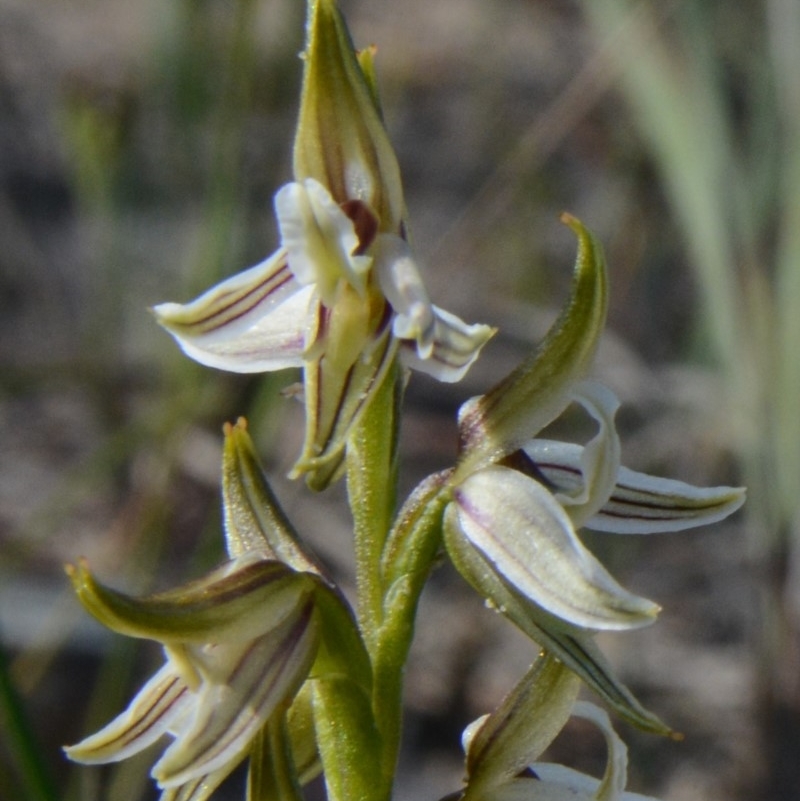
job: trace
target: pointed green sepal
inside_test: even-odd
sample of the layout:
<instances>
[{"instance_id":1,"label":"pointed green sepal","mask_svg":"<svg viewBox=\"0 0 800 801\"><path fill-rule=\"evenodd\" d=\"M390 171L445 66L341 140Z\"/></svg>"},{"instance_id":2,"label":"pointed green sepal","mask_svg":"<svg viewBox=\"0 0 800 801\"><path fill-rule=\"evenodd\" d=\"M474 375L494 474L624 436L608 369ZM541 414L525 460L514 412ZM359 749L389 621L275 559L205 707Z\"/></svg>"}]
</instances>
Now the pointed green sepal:
<instances>
[{"instance_id":1,"label":"pointed green sepal","mask_svg":"<svg viewBox=\"0 0 800 801\"><path fill-rule=\"evenodd\" d=\"M574 217L564 214L561 219L578 236L578 249L570 299L534 354L486 394L465 404L460 414L460 430L462 453L456 476L462 477L517 450L560 414L569 404L572 385L584 376L591 363L606 319L608 290L606 268L601 246L592 234Z\"/></svg>"},{"instance_id":2,"label":"pointed green sepal","mask_svg":"<svg viewBox=\"0 0 800 801\"><path fill-rule=\"evenodd\" d=\"M530 765L531 761L545 750L567 722L580 687L579 678L562 663L550 654L540 656L523 678L494 712L474 724L474 728L465 735L466 743L468 786L465 799L490 797L492 788L514 778Z\"/></svg>"},{"instance_id":3,"label":"pointed green sepal","mask_svg":"<svg viewBox=\"0 0 800 801\"><path fill-rule=\"evenodd\" d=\"M300 546L298 535L279 504L267 481L247 429L246 419L240 417L235 425L226 424L224 428L225 438L222 467L222 486L226 542L229 555L234 558L250 553L263 553L266 558L276 559L299 571L319 572L315 563Z\"/></svg>"},{"instance_id":4,"label":"pointed green sepal","mask_svg":"<svg viewBox=\"0 0 800 801\"><path fill-rule=\"evenodd\" d=\"M116 632L134 637L150 639L169 644L219 642L248 639L258 636L292 613L310 593L310 576L298 573L277 561L258 560L247 564L231 562L212 572L202 579L187 584L177 589L143 598L136 598L113 590L95 581L85 561L66 569L82 605L100 622Z\"/></svg>"},{"instance_id":5,"label":"pointed green sepal","mask_svg":"<svg viewBox=\"0 0 800 801\"><path fill-rule=\"evenodd\" d=\"M375 106L380 118L383 119L383 113L380 98L375 67L375 58L378 48L374 45L369 46L356 51L356 57L365 80L369 88Z\"/></svg>"},{"instance_id":6,"label":"pointed green sepal","mask_svg":"<svg viewBox=\"0 0 800 801\"><path fill-rule=\"evenodd\" d=\"M301 104L294 153L295 180L314 178L327 188L338 204L357 199L367 204L379 218L381 230L400 233L404 210L399 166L383 125L375 98L373 77L365 74L358 60L345 22L334 0L309 0L309 14Z\"/></svg>"}]
</instances>

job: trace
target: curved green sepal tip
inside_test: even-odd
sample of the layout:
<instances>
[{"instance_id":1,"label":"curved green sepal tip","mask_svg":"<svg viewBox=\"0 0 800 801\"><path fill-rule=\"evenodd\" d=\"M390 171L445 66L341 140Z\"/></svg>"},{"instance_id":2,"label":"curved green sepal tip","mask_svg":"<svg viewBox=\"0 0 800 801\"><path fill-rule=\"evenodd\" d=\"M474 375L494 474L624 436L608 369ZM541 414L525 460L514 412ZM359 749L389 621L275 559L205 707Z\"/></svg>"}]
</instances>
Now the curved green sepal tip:
<instances>
[{"instance_id":1,"label":"curved green sepal tip","mask_svg":"<svg viewBox=\"0 0 800 801\"><path fill-rule=\"evenodd\" d=\"M136 598L108 588L95 580L83 559L77 566L68 566L67 571L79 599L88 612L108 628L128 636L155 640L164 643L206 643L254 638L275 626L276 622L292 612L310 592L310 577L292 570L279 562L260 560L239 566L229 563L198 580L171 591L142 598Z\"/></svg>"},{"instance_id":2,"label":"curved green sepal tip","mask_svg":"<svg viewBox=\"0 0 800 801\"><path fill-rule=\"evenodd\" d=\"M517 450L560 414L569 403L571 386L584 376L590 366L605 323L608 303L607 270L601 246L594 236L574 216L563 214L561 220L577 234L578 247L570 298L543 341L531 356L485 395L464 406L459 420L463 455L457 470L457 477L461 478L481 467Z\"/></svg>"}]
</instances>

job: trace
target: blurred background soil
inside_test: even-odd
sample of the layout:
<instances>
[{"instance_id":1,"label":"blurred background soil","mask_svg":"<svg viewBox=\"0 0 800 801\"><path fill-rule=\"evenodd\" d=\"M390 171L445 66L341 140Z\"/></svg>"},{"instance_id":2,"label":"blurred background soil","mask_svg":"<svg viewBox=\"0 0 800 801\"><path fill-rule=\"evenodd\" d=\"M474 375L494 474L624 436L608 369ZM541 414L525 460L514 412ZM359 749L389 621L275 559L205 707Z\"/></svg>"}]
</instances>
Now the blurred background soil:
<instances>
[{"instance_id":1,"label":"blurred background soil","mask_svg":"<svg viewBox=\"0 0 800 801\"><path fill-rule=\"evenodd\" d=\"M708 529L651 538L586 537L621 583L663 605L661 619L647 631L603 638L604 649L644 703L686 736L682 742L662 741L618 725L631 750L631 789L674 801L800 799L796 569L797 512L768 496L800 459L793 378L791 270L800 248L791 237L800 201L780 188L796 174L800 104L793 89L794 4L705 0L634 4L613 0L342 0L357 45L376 44L385 118L403 170L413 240L434 301L468 319L497 325L501 332L462 384L443 386L416 374L409 385L403 434L404 490L455 457L455 412L465 399L486 390L534 346L566 295L576 243L557 215L567 209L592 228L606 247L613 285L609 325L595 371L623 399L620 421L626 465L702 484L751 484L751 511ZM291 175L291 141L297 108L304 7L296 0L0 0L0 632L4 703L0 749L0 799L83 801L152 798L147 755L108 769L68 765L59 751L115 715L160 658L158 649L115 638L90 620L71 596L61 565L85 555L102 580L141 593L195 577L222 558L218 490L222 422L246 414L277 493L292 518L347 588L351 579L349 522L341 488L319 498L284 478L301 444L301 408L279 394L297 375L231 376L189 364L147 311L157 301L189 299L206 286L263 258L277 242L270 198ZM425 596L408 679L409 721L398 800L437 799L461 785L460 734L466 724L498 703L536 655L533 646L485 607L447 566L441 566ZM588 729L571 723L551 755L600 774L604 758L601 739ZM579 437L586 433L569 417L558 432ZM713 305L732 292L736 299L726 315ZM655 96L660 81L672 78L673 95ZM715 291L704 268L721 262ZM785 339L771 339L780 320Z\"/></svg>"}]
</instances>

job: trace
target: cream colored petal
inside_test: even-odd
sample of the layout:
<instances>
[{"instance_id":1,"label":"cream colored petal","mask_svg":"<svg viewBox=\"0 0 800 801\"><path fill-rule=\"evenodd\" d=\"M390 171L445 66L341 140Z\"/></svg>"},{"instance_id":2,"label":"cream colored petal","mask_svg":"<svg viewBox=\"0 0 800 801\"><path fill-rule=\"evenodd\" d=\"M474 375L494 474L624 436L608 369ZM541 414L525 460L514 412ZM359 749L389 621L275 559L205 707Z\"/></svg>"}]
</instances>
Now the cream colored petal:
<instances>
[{"instance_id":1,"label":"cream colored petal","mask_svg":"<svg viewBox=\"0 0 800 801\"><path fill-rule=\"evenodd\" d=\"M725 486L702 488L672 479L655 477L620 466L617 475L617 480L609 499L599 510L583 523L585 527L600 531L624 534L639 534L672 532L714 523L724 519L742 506L745 500L745 489ZM557 491L574 494L582 485L582 447L577 445L541 439L537 439L527 445L525 450L541 472Z\"/></svg>"},{"instance_id":2,"label":"cream colored petal","mask_svg":"<svg viewBox=\"0 0 800 801\"><path fill-rule=\"evenodd\" d=\"M590 721L600 728L605 738L608 753L606 770L602 781L563 766L544 763L534 763L531 767L540 780L539 784L561 789L562 796L534 793L528 798L533 799L565 798L588 799L592 801L657 801L656 799L625 791L627 780L627 747L615 731L606 712L593 704L581 701L575 704L573 715Z\"/></svg>"},{"instance_id":3,"label":"cream colored petal","mask_svg":"<svg viewBox=\"0 0 800 801\"><path fill-rule=\"evenodd\" d=\"M620 464L621 445L613 419L620 403L612 392L598 382L582 381L573 389L573 399L582 405L598 424L598 433L583 447L580 466L582 479L578 492L556 493L556 498L563 504L575 527L579 527L607 501L614 488Z\"/></svg>"},{"instance_id":4,"label":"cream colored petal","mask_svg":"<svg viewBox=\"0 0 800 801\"><path fill-rule=\"evenodd\" d=\"M217 681L204 681L196 696L195 712L176 735L176 739L153 768L152 774L162 787L175 787L239 761L248 749L252 740L277 705L292 696L306 676L315 652L318 638L312 602L311 599L293 614L265 635L243 646L210 647L206 652L206 675L216 675Z\"/></svg>"},{"instance_id":5,"label":"cream colored petal","mask_svg":"<svg viewBox=\"0 0 800 801\"><path fill-rule=\"evenodd\" d=\"M482 348L495 333L496 329L484 324L466 324L458 317L436 306L432 306L434 317L432 342L429 356L423 358L418 348L413 341L403 342L401 354L404 364L417 371L425 373L441 381L451 383L460 381L477 358Z\"/></svg>"},{"instance_id":6,"label":"cream colored petal","mask_svg":"<svg viewBox=\"0 0 800 801\"><path fill-rule=\"evenodd\" d=\"M552 614L572 625L591 630L610 630L634 628L651 623L658 612L658 605L630 593L619 585L579 540L564 509L541 484L510 468L492 467L481 470L466 480L454 491L459 523L464 535L489 561L500 575L520 592Z\"/></svg>"},{"instance_id":7,"label":"cream colored petal","mask_svg":"<svg viewBox=\"0 0 800 801\"><path fill-rule=\"evenodd\" d=\"M176 340L184 352L199 363L219 369L242 373L263 372L301 366L313 288L300 286L289 269L285 251L280 250L267 260L218 284L188 304L165 303L154 307L153 311L158 321Z\"/></svg>"},{"instance_id":8,"label":"cream colored petal","mask_svg":"<svg viewBox=\"0 0 800 801\"><path fill-rule=\"evenodd\" d=\"M600 728L606 740L608 755L606 772L601 780L562 765L547 763L534 763L529 767L533 774L529 776L521 775L507 783L491 794L491 801L658 801L656 799L625 791L627 780L627 748L613 729L607 713L591 703L580 701L573 707L573 715L590 721ZM476 801L490 801L488 794L474 797Z\"/></svg>"},{"instance_id":9,"label":"cream colored petal","mask_svg":"<svg viewBox=\"0 0 800 801\"><path fill-rule=\"evenodd\" d=\"M399 339L410 340L420 359L425 360L431 357L434 345L435 323L433 309L420 273L407 242L397 235L383 234L378 236L372 249L375 256L375 269L381 290L394 311L393 326L394 335Z\"/></svg>"},{"instance_id":10,"label":"cream colored petal","mask_svg":"<svg viewBox=\"0 0 800 801\"><path fill-rule=\"evenodd\" d=\"M171 729L175 722L193 702L192 695L168 662L148 681L131 702L126 710L97 733L70 747L64 749L66 754L71 760L87 764L105 763L122 760L137 753L150 745Z\"/></svg>"},{"instance_id":11,"label":"cream colored petal","mask_svg":"<svg viewBox=\"0 0 800 801\"><path fill-rule=\"evenodd\" d=\"M336 286L340 280L345 280L363 296L368 271L373 260L368 256L354 255L360 244L353 223L339 207L325 187L313 178L308 178L301 182L293 182L283 186L275 195L275 209L281 233L282 243L288 254L288 265L297 280L304 285L314 285L323 303L329 307L334 305Z\"/></svg>"}]
</instances>

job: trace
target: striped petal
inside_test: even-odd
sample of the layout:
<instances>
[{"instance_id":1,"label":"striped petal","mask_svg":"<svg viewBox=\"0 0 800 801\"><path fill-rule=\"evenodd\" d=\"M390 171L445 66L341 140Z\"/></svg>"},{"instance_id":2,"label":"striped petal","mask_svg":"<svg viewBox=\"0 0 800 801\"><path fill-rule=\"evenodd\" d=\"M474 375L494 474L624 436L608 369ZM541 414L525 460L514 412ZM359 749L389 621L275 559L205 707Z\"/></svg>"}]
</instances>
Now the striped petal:
<instances>
[{"instance_id":1,"label":"striped petal","mask_svg":"<svg viewBox=\"0 0 800 801\"><path fill-rule=\"evenodd\" d=\"M745 489L724 486L707 488L696 487L676 480L655 477L620 466L615 485L606 503L582 525L588 528L611 533L636 534L672 532L714 523L725 518L741 507L745 499ZM571 494L580 490L584 482L582 471L583 448L578 445L538 439L526 445L525 451L548 481L561 493Z\"/></svg>"},{"instance_id":2,"label":"striped petal","mask_svg":"<svg viewBox=\"0 0 800 801\"><path fill-rule=\"evenodd\" d=\"M651 623L658 612L658 605L630 593L620 586L579 540L563 508L541 484L513 469L495 466L479 471L465 480L454 492L458 525L463 535L488 561L496 572L519 592L551 614L571 625L590 630L615 630L635 628Z\"/></svg>"},{"instance_id":3,"label":"striped petal","mask_svg":"<svg viewBox=\"0 0 800 801\"><path fill-rule=\"evenodd\" d=\"M451 383L460 381L477 358L482 348L496 332L496 328L483 324L466 324L457 316L445 310L433 305L433 327L429 355L425 356L415 340L402 341L401 356L405 365L417 371L430 375L440 381Z\"/></svg>"},{"instance_id":4,"label":"striped petal","mask_svg":"<svg viewBox=\"0 0 800 801\"><path fill-rule=\"evenodd\" d=\"M198 362L207 366L239 373L265 372L301 366L313 287L302 287L289 268L286 251L281 249L263 262L219 283L188 304L164 303L153 308L158 321L176 340L185 353Z\"/></svg>"},{"instance_id":5,"label":"striped petal","mask_svg":"<svg viewBox=\"0 0 800 801\"><path fill-rule=\"evenodd\" d=\"M94 764L118 761L133 755L146 748L171 729L177 718L181 716L193 702L192 694L168 662L149 680L131 702L126 710L98 732L75 745L64 749L66 754L71 760L87 764Z\"/></svg>"},{"instance_id":6,"label":"striped petal","mask_svg":"<svg viewBox=\"0 0 800 801\"><path fill-rule=\"evenodd\" d=\"M302 607L267 634L239 647L208 646L203 654L204 672L217 676L217 681L203 681L196 695L194 714L186 718L184 726L176 732L176 739L153 768L152 774L163 788L178 786L213 772L232 762L237 763L248 750L252 740L277 705L293 695L306 677L315 653L318 637L313 602L309 599Z\"/></svg>"},{"instance_id":7,"label":"striped petal","mask_svg":"<svg viewBox=\"0 0 800 801\"><path fill-rule=\"evenodd\" d=\"M494 569L492 565L461 533L456 508L452 505L446 510L444 532L447 550L457 570L491 605L541 647L552 653L576 674L624 719L641 729L662 735L670 733L670 729L654 715L643 707L631 693L615 676L610 666L595 643L590 633L567 624L546 612L503 579Z\"/></svg>"},{"instance_id":8,"label":"striped petal","mask_svg":"<svg viewBox=\"0 0 800 801\"><path fill-rule=\"evenodd\" d=\"M376 272L381 289L394 310L393 329L396 338L414 341L418 355L423 360L430 358L433 349L434 329L434 319L433 308L418 268L407 242L399 236L391 234L383 234L378 236L374 246Z\"/></svg>"}]
</instances>

